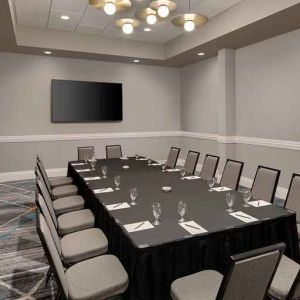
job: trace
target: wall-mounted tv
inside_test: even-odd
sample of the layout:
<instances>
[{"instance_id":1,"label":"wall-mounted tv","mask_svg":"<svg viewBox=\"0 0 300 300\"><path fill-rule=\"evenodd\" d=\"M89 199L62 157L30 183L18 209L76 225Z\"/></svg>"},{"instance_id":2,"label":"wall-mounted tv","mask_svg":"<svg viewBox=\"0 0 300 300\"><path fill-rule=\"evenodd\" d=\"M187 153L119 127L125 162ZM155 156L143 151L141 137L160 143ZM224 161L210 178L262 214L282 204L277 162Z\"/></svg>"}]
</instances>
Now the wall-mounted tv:
<instances>
[{"instance_id":1,"label":"wall-mounted tv","mask_svg":"<svg viewBox=\"0 0 300 300\"><path fill-rule=\"evenodd\" d=\"M89 122L122 121L122 84L118 83L88 82L79 81L61 80L53 79L51 85L51 118L52 122Z\"/></svg>"}]
</instances>

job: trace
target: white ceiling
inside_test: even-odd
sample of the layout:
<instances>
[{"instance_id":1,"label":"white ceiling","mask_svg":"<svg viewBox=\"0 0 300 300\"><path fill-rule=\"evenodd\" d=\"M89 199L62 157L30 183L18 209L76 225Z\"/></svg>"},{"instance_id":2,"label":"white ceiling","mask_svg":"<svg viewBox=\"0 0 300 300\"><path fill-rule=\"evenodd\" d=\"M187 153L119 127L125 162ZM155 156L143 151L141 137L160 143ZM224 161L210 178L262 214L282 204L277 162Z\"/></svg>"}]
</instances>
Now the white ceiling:
<instances>
[{"instance_id":1,"label":"white ceiling","mask_svg":"<svg viewBox=\"0 0 300 300\"><path fill-rule=\"evenodd\" d=\"M88 0L14 0L16 18L18 27L26 26L67 31L77 33L99 35L110 37L122 38L159 43L165 43L174 38L184 33L182 29L171 24L171 17L188 11L188 0L175 0L178 6L176 11L167 19L151 26L152 32L144 32L144 27L149 27L146 23L142 23L135 31L132 35L127 36L122 33L121 29L115 26L115 22L118 18L125 17L134 17L136 10L147 7L151 1L149 0L131 0L132 6L129 10L112 16L108 16L100 9L96 9L88 5ZM205 15L209 18L211 18L243 0L191 0L191 11L200 13ZM60 15L67 15L71 18L67 21L60 19Z\"/></svg>"}]
</instances>

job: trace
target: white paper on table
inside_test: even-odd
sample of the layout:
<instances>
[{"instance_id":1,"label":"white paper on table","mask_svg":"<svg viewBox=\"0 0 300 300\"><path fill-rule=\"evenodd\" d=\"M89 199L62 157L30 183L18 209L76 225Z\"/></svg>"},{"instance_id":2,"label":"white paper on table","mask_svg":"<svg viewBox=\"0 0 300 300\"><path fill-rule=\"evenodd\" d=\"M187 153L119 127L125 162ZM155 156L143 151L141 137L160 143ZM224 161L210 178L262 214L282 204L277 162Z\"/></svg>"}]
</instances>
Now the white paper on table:
<instances>
[{"instance_id":1,"label":"white paper on table","mask_svg":"<svg viewBox=\"0 0 300 300\"><path fill-rule=\"evenodd\" d=\"M122 202L124 203L117 203L110 205L106 205L106 207L109 211L128 208L132 207L126 202Z\"/></svg>"},{"instance_id":2,"label":"white paper on table","mask_svg":"<svg viewBox=\"0 0 300 300\"><path fill-rule=\"evenodd\" d=\"M255 201L251 201L247 203L250 205L256 207L260 207L265 206L272 205L272 204L266 201L262 200L257 200Z\"/></svg>"},{"instance_id":3,"label":"white paper on table","mask_svg":"<svg viewBox=\"0 0 300 300\"><path fill-rule=\"evenodd\" d=\"M217 188L212 188L213 191L220 192L230 191L233 189L226 187L215 187Z\"/></svg>"},{"instance_id":4,"label":"white paper on table","mask_svg":"<svg viewBox=\"0 0 300 300\"><path fill-rule=\"evenodd\" d=\"M84 180L87 181L99 180L102 178L98 176L94 176L96 177L85 177Z\"/></svg>"},{"instance_id":5,"label":"white paper on table","mask_svg":"<svg viewBox=\"0 0 300 300\"><path fill-rule=\"evenodd\" d=\"M88 172L92 170L90 169L76 169L76 171L80 173L81 172Z\"/></svg>"},{"instance_id":6,"label":"white paper on table","mask_svg":"<svg viewBox=\"0 0 300 300\"><path fill-rule=\"evenodd\" d=\"M114 190L110 187L108 188L97 189L93 190L95 194L105 193L114 192Z\"/></svg>"},{"instance_id":7,"label":"white paper on table","mask_svg":"<svg viewBox=\"0 0 300 300\"><path fill-rule=\"evenodd\" d=\"M143 158L138 158L138 160L143 161L145 161L149 159L145 157Z\"/></svg>"},{"instance_id":8,"label":"white paper on table","mask_svg":"<svg viewBox=\"0 0 300 300\"><path fill-rule=\"evenodd\" d=\"M87 164L82 162L80 163L71 163L72 166L78 166L85 165Z\"/></svg>"},{"instance_id":9,"label":"white paper on table","mask_svg":"<svg viewBox=\"0 0 300 300\"><path fill-rule=\"evenodd\" d=\"M168 169L165 171L170 172L178 172L181 170L179 169L175 169L177 168L173 169Z\"/></svg>"},{"instance_id":10,"label":"white paper on table","mask_svg":"<svg viewBox=\"0 0 300 300\"><path fill-rule=\"evenodd\" d=\"M194 175L190 176L183 177L185 178L183 179L192 180L201 179L201 177Z\"/></svg>"},{"instance_id":11,"label":"white paper on table","mask_svg":"<svg viewBox=\"0 0 300 300\"><path fill-rule=\"evenodd\" d=\"M246 223L248 223L257 221L259 220L247 214L242 212L243 211L237 211L239 212L230 213L230 215Z\"/></svg>"},{"instance_id":12,"label":"white paper on table","mask_svg":"<svg viewBox=\"0 0 300 300\"><path fill-rule=\"evenodd\" d=\"M157 162L158 163L152 163L149 165L154 166L161 166L161 163Z\"/></svg>"},{"instance_id":13,"label":"white paper on table","mask_svg":"<svg viewBox=\"0 0 300 300\"><path fill-rule=\"evenodd\" d=\"M204 233L208 231L194 221L188 221L186 222L179 223L179 225L191 234L193 235L198 234Z\"/></svg>"},{"instance_id":14,"label":"white paper on table","mask_svg":"<svg viewBox=\"0 0 300 300\"><path fill-rule=\"evenodd\" d=\"M121 160L128 160L130 158L126 157L120 157Z\"/></svg>"},{"instance_id":15,"label":"white paper on table","mask_svg":"<svg viewBox=\"0 0 300 300\"><path fill-rule=\"evenodd\" d=\"M124 227L130 234L130 232L134 232L144 230L152 229L155 227L148 221L143 221L139 222L130 224L124 225Z\"/></svg>"}]
</instances>

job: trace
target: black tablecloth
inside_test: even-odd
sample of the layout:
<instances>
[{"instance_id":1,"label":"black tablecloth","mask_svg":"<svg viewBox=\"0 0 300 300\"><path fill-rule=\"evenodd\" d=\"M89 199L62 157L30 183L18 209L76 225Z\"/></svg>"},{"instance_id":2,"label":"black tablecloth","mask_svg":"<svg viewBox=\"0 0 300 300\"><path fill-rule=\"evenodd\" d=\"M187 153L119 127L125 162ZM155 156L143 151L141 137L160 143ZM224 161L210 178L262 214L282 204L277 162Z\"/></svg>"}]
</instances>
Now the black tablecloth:
<instances>
[{"instance_id":1,"label":"black tablecloth","mask_svg":"<svg viewBox=\"0 0 300 300\"><path fill-rule=\"evenodd\" d=\"M242 211L258 219L259 221L247 224L229 215L226 211L225 192L209 192L206 182L202 180L181 180L179 173L162 172L160 166L147 166L147 161L137 161L132 158L128 160L115 159L107 160L98 160L95 171L79 172L75 170L90 168L86 165L80 166L74 166L69 162L68 175L73 177L75 184L79 187L79 191L86 201L86 207L92 210L96 218L96 226L102 229L109 239L109 252L117 256L123 264L129 275L130 284L126 294L126 299L160 300L170 299L169 292L171 283L178 278L205 269L214 269L223 273L227 270L231 255L279 242L284 242L287 246L285 254L295 260L299 260L299 254L295 213L274 205L261 207L244 208L240 194L236 193L235 211ZM162 207L161 224L155 228L132 233L128 233L122 225L153 219L151 205L155 201L159 201ZM204 234L192 236L178 224L177 204L178 200L184 200L188 206L187 218L196 222L208 231ZM106 210L105 205L130 201L128 189L133 186L137 187L139 194L137 199L138 205L130 208L111 211ZM93 189L114 187L114 175L121 175L121 190L103 194L94 194ZM100 169L102 165L108 166L108 178L94 181L86 181L82 178L101 175ZM166 193L161 190L161 186L172 186L171 193ZM129 165L129 170L122 169L122 165Z\"/></svg>"}]
</instances>

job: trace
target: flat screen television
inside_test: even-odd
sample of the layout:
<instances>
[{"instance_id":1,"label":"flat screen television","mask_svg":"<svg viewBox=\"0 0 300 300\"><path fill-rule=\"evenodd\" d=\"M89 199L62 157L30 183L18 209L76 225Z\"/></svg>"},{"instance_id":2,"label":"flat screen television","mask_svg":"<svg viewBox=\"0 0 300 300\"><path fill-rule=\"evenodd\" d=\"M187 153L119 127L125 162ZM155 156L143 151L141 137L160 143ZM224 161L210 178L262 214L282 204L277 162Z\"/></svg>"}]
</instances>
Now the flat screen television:
<instances>
[{"instance_id":1,"label":"flat screen television","mask_svg":"<svg viewBox=\"0 0 300 300\"><path fill-rule=\"evenodd\" d=\"M61 80L53 79L51 85L51 118L52 122L89 122L122 121L122 84L118 83L88 82L79 81Z\"/></svg>"}]
</instances>

